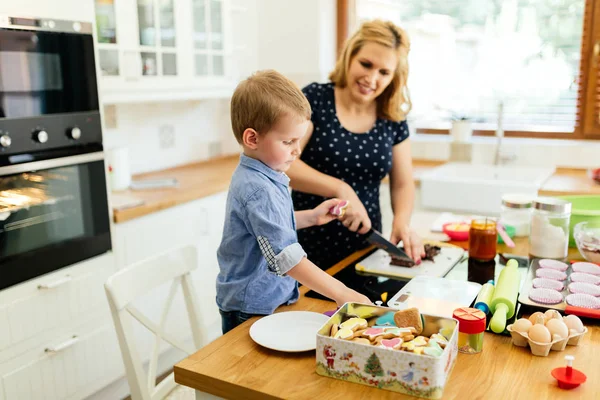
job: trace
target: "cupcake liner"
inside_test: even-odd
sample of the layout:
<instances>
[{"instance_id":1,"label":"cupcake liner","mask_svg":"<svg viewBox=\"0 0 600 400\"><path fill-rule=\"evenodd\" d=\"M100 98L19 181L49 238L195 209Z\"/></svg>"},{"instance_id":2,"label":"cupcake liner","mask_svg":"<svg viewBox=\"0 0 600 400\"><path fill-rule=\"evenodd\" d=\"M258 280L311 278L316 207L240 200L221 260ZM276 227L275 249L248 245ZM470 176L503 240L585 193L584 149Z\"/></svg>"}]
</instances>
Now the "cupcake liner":
<instances>
[{"instance_id":1,"label":"cupcake liner","mask_svg":"<svg viewBox=\"0 0 600 400\"><path fill-rule=\"evenodd\" d=\"M537 303L544 304L548 304L548 305L561 303L563 300L563 295L558 291L550 289L544 288L536 288L530 290L528 295L531 300Z\"/></svg>"},{"instance_id":2,"label":"cupcake liner","mask_svg":"<svg viewBox=\"0 0 600 400\"><path fill-rule=\"evenodd\" d=\"M559 281L564 281L567 277L566 273L556 270L545 268L538 268L536 272L536 277L540 278L544 278L551 279Z\"/></svg>"},{"instance_id":3,"label":"cupcake liner","mask_svg":"<svg viewBox=\"0 0 600 400\"><path fill-rule=\"evenodd\" d=\"M541 259L540 261L539 259L539 264L540 268L551 269L561 271L561 272L565 272L568 268L568 264L556 260L550 259Z\"/></svg>"},{"instance_id":4,"label":"cupcake liner","mask_svg":"<svg viewBox=\"0 0 600 400\"><path fill-rule=\"evenodd\" d=\"M590 274L579 272L572 272L570 275L570 281L573 282L582 282L596 285L600 285L600 277Z\"/></svg>"},{"instance_id":5,"label":"cupcake liner","mask_svg":"<svg viewBox=\"0 0 600 400\"><path fill-rule=\"evenodd\" d=\"M600 286L582 282L574 282L569 284L568 288L570 293L576 294L580 293L583 294L587 294L596 297L600 297Z\"/></svg>"},{"instance_id":6,"label":"cupcake liner","mask_svg":"<svg viewBox=\"0 0 600 400\"><path fill-rule=\"evenodd\" d=\"M556 280L544 278L535 278L532 280L532 284L533 288L543 288L550 289L558 291L562 291L564 288L564 284L561 282Z\"/></svg>"},{"instance_id":7,"label":"cupcake liner","mask_svg":"<svg viewBox=\"0 0 600 400\"><path fill-rule=\"evenodd\" d=\"M575 272L579 272L591 274L596 276L600 276L600 266L597 265L592 263L586 262L576 262L572 264L572 271Z\"/></svg>"}]
</instances>

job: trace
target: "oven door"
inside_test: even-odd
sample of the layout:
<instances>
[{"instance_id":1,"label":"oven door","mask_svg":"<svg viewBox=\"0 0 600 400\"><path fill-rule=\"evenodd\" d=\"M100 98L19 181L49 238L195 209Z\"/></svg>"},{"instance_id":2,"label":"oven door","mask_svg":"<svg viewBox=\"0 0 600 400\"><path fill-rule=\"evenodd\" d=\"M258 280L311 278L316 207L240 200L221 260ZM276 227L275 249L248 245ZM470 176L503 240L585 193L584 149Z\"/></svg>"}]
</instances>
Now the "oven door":
<instances>
[{"instance_id":1,"label":"oven door","mask_svg":"<svg viewBox=\"0 0 600 400\"><path fill-rule=\"evenodd\" d=\"M30 157L32 161L11 165L0 166L0 289L8 287L106 252L111 249L110 230L103 151L94 152L42 160L34 160L41 155L12 156L17 157Z\"/></svg>"}]
</instances>

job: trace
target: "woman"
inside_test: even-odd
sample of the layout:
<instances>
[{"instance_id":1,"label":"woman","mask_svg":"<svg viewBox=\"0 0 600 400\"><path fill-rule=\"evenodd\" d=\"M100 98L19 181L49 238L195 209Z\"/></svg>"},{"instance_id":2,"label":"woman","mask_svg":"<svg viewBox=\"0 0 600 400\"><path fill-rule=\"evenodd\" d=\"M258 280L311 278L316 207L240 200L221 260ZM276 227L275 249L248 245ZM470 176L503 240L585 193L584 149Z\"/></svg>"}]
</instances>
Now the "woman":
<instances>
[{"instance_id":1,"label":"woman","mask_svg":"<svg viewBox=\"0 0 600 400\"><path fill-rule=\"evenodd\" d=\"M347 42L334 70L329 77L332 82L325 84L313 83L302 89L312 107L311 125L301 144L304 153L287 172L294 190L292 194L296 209L314 208L326 198L335 197L349 200L351 206L340 220L326 225L298 231L299 241L312 260L324 270L366 245L364 234L371 228L381 231L381 214L379 202L379 184L389 172L392 209L394 213L391 241L397 243L402 239L407 253L418 263L425 253L421 240L409 227L414 199L414 186L408 128L405 118L410 106L407 87L409 41L405 32L390 22L375 20L364 24Z\"/></svg>"}]
</instances>

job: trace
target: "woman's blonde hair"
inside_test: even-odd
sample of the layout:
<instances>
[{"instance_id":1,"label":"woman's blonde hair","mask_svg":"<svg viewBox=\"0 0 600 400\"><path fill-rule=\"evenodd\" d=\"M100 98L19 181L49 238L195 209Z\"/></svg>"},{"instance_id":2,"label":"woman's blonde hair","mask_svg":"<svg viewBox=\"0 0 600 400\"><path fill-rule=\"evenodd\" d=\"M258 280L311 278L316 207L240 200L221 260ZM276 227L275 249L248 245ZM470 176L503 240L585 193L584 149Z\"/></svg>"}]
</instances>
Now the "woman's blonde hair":
<instances>
[{"instance_id":1,"label":"woman's blonde hair","mask_svg":"<svg viewBox=\"0 0 600 400\"><path fill-rule=\"evenodd\" d=\"M410 48L410 41L405 31L389 21L373 20L364 23L346 42L341 54L336 63L335 69L329 74L329 79L338 87L343 88L347 86L347 74L352 60L365 43L372 42L385 46L394 50L396 54L398 62L392 81L380 96L376 99L378 117L397 121L404 120L411 108L411 102L407 86L408 70L408 55Z\"/></svg>"}]
</instances>

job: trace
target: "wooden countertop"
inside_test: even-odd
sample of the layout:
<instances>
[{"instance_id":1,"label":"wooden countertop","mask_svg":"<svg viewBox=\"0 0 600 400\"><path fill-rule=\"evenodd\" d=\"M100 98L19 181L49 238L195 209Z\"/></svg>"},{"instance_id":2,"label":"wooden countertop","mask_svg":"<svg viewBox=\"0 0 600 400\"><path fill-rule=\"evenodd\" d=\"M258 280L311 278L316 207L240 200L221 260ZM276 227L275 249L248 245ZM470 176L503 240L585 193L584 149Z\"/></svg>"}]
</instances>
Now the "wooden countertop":
<instances>
[{"instance_id":1,"label":"wooden countertop","mask_svg":"<svg viewBox=\"0 0 600 400\"><path fill-rule=\"evenodd\" d=\"M315 351L300 353L283 353L264 348L254 342L249 335L249 328L258 318L253 318L198 351L175 365L175 381L198 390L226 398L239 399L393 399L416 398L397 393L317 375L315 371ZM483 352L475 355L459 354L453 371L450 375L443 394L443 399L555 399L596 399L600 390L600 370L597 357L600 353L600 326L585 322L589 330L579 346L569 346L562 352L551 351L548 357L535 357L526 349L513 346L509 337L485 333ZM560 390L550 373L553 368L566 365L563 357L568 354L575 356L574 367L587 374L587 382L575 390ZM304 310L322 312L336 308L333 302L309 298L303 295L307 290L303 286L299 300L295 305L281 307L276 311ZM327 273L334 274L369 250L367 249L356 253L331 268ZM512 253L527 255L527 240L518 239L516 248L510 249Z\"/></svg>"},{"instance_id":2,"label":"wooden countertop","mask_svg":"<svg viewBox=\"0 0 600 400\"><path fill-rule=\"evenodd\" d=\"M143 201L142 205L121 209L113 208L113 218L115 223L120 223L187 202L198 199L227 190L229 185L231 176L239 161L239 155L235 155L187 165L156 172L141 174L134 177L136 179L176 178L180 185L176 188L170 188L135 191L130 190L115 192L110 196L132 199L137 199ZM600 194L600 186L588 178L584 170L568 169L559 169L543 186L540 191L540 195ZM420 176L432 168L445 163L441 161L413 160L413 174L416 182L420 183Z\"/></svg>"}]
</instances>

